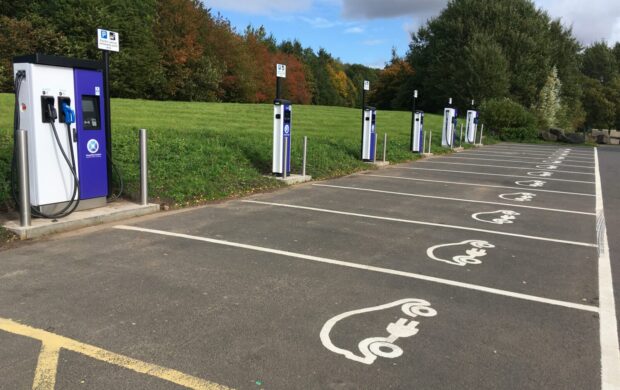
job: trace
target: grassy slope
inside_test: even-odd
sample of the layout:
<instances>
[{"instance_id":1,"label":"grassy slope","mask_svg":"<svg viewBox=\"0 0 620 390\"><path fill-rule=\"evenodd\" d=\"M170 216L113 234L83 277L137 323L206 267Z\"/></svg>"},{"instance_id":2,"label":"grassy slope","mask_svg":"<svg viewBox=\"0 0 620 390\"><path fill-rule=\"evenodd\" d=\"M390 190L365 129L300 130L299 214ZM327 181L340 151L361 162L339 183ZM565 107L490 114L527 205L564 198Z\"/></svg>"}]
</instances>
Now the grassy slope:
<instances>
[{"instance_id":1,"label":"grassy slope","mask_svg":"<svg viewBox=\"0 0 620 390\"><path fill-rule=\"evenodd\" d=\"M139 188L137 129L146 128L149 132L150 196L155 201L168 202L177 207L246 194L280 186L275 180L263 176L271 171L272 105L217 103L165 102L119 99L113 99L112 106L114 160L122 170L126 185L125 196L136 199ZM370 168L359 160L361 114L359 110L337 107L309 106L295 105L293 109L293 150L292 165L295 172L301 171L302 141L304 135L308 136L308 173L317 178L327 178ZM383 133L388 133L388 158L392 163L416 158L408 151L411 114L407 112L380 111L377 116L377 130L379 134L379 152L382 148ZM12 146L12 94L0 94L0 208L9 204L7 175ZM439 152L441 117L427 114L424 128L433 130L433 152Z\"/></svg>"}]
</instances>

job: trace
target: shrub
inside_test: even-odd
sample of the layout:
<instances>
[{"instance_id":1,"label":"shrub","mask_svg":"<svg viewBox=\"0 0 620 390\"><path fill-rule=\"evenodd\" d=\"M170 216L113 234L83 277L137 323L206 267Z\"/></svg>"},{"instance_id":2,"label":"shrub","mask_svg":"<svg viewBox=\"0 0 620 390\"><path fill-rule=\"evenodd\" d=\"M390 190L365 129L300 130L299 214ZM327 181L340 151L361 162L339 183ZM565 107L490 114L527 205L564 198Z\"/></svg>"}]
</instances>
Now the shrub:
<instances>
[{"instance_id":1,"label":"shrub","mask_svg":"<svg viewBox=\"0 0 620 390\"><path fill-rule=\"evenodd\" d=\"M490 99L484 102L480 108L481 123L484 123L485 127L493 133L497 134L502 140L517 140L522 141L528 139L533 139L537 137L536 117L523 106L515 102L508 98L502 98L500 99Z\"/></svg>"}]
</instances>

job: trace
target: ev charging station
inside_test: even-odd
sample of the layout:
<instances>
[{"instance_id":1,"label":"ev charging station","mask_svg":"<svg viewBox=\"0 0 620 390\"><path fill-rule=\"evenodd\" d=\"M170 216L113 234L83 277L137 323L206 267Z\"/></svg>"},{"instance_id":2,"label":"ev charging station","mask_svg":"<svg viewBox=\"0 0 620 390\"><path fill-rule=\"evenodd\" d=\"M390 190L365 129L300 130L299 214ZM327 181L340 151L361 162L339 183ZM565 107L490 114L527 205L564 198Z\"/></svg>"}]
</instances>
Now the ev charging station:
<instances>
[{"instance_id":1,"label":"ev charging station","mask_svg":"<svg viewBox=\"0 0 620 390\"><path fill-rule=\"evenodd\" d=\"M424 111L417 111L415 108L415 103L418 96L418 92L419 91L415 90L413 96L412 119L411 134L411 138L410 147L412 152L419 153L423 153L424 147L424 132L423 128L424 118Z\"/></svg>"},{"instance_id":2,"label":"ev charging station","mask_svg":"<svg viewBox=\"0 0 620 390\"><path fill-rule=\"evenodd\" d=\"M31 207L34 215L46 218L62 218L77 209L87 209L105 205L108 191L105 120L106 107L104 97L103 68L100 62L36 54L13 58L16 101L15 132L20 129L26 130L28 135L29 181Z\"/></svg>"},{"instance_id":3,"label":"ev charging station","mask_svg":"<svg viewBox=\"0 0 620 390\"><path fill-rule=\"evenodd\" d=\"M370 82L365 80L362 93L362 123L361 146L361 159L366 162L374 162L376 153L376 108L374 107L365 105L365 93L370 90Z\"/></svg>"},{"instance_id":4,"label":"ev charging station","mask_svg":"<svg viewBox=\"0 0 620 390\"><path fill-rule=\"evenodd\" d=\"M457 111L455 108L451 107L452 103L452 97L449 100L449 106L444 109L443 125L442 130L442 147L453 147L457 124Z\"/></svg>"},{"instance_id":5,"label":"ev charging station","mask_svg":"<svg viewBox=\"0 0 620 390\"><path fill-rule=\"evenodd\" d=\"M467 111L466 118L466 142L470 144L475 143L476 139L477 128L479 120L479 115L477 111L472 109ZM473 108L474 102L472 99L472 106Z\"/></svg>"},{"instance_id":6,"label":"ev charging station","mask_svg":"<svg viewBox=\"0 0 620 390\"><path fill-rule=\"evenodd\" d=\"M286 66L278 63L276 68L277 74L276 97L274 101L273 143L272 174L284 177L289 176L291 169L290 161L291 159L291 135L292 105L290 101L280 98L281 83L281 79L286 78Z\"/></svg>"}]
</instances>

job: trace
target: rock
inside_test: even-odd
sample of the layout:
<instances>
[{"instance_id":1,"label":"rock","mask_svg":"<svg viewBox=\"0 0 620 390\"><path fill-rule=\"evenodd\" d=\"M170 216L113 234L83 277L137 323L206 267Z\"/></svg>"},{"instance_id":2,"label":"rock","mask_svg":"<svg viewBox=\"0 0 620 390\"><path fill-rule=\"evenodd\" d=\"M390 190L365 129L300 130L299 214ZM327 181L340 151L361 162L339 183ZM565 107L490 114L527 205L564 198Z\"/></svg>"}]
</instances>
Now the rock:
<instances>
[{"instance_id":1,"label":"rock","mask_svg":"<svg viewBox=\"0 0 620 390\"><path fill-rule=\"evenodd\" d=\"M620 145L620 139L618 138L611 138L610 140L610 144L615 145Z\"/></svg>"},{"instance_id":2,"label":"rock","mask_svg":"<svg viewBox=\"0 0 620 390\"><path fill-rule=\"evenodd\" d=\"M558 137L559 137L565 134L564 130L557 128L550 128L549 131L552 134Z\"/></svg>"},{"instance_id":3,"label":"rock","mask_svg":"<svg viewBox=\"0 0 620 390\"><path fill-rule=\"evenodd\" d=\"M596 136L596 143L599 144L608 144L610 143L610 139L609 135L603 134L599 134L601 135Z\"/></svg>"},{"instance_id":4,"label":"rock","mask_svg":"<svg viewBox=\"0 0 620 390\"><path fill-rule=\"evenodd\" d=\"M546 141L552 141L554 142L558 140L558 138L556 135L552 134L548 131L541 131L540 134L540 138L541 138Z\"/></svg>"},{"instance_id":5,"label":"rock","mask_svg":"<svg viewBox=\"0 0 620 390\"><path fill-rule=\"evenodd\" d=\"M609 136L615 138L620 138L620 131L615 130L612 130L609 132Z\"/></svg>"},{"instance_id":6,"label":"rock","mask_svg":"<svg viewBox=\"0 0 620 390\"><path fill-rule=\"evenodd\" d=\"M581 144L585 142L585 140L583 134L579 133L569 133L564 136L565 139L567 139L563 142L567 142L573 144Z\"/></svg>"}]
</instances>

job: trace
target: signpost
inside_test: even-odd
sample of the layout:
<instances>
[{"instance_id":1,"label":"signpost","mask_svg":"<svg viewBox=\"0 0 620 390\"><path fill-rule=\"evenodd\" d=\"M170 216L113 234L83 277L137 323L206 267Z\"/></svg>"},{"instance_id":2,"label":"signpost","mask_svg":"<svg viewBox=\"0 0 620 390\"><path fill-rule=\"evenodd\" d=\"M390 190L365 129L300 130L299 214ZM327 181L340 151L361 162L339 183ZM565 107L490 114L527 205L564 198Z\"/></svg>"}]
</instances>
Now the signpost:
<instances>
[{"instance_id":1,"label":"signpost","mask_svg":"<svg viewBox=\"0 0 620 390\"><path fill-rule=\"evenodd\" d=\"M282 64L276 64L276 99L280 99L281 95L281 79L286 78L286 65Z\"/></svg>"},{"instance_id":2,"label":"signpost","mask_svg":"<svg viewBox=\"0 0 620 390\"><path fill-rule=\"evenodd\" d=\"M108 155L107 162L108 196L110 196L112 192L112 144L111 129L110 98L109 75L109 51L119 52L120 48L120 38L118 33L116 32L103 29L97 29L97 39L98 49L103 50L104 72L103 77L104 83L105 115L105 127L106 143Z\"/></svg>"}]
</instances>

